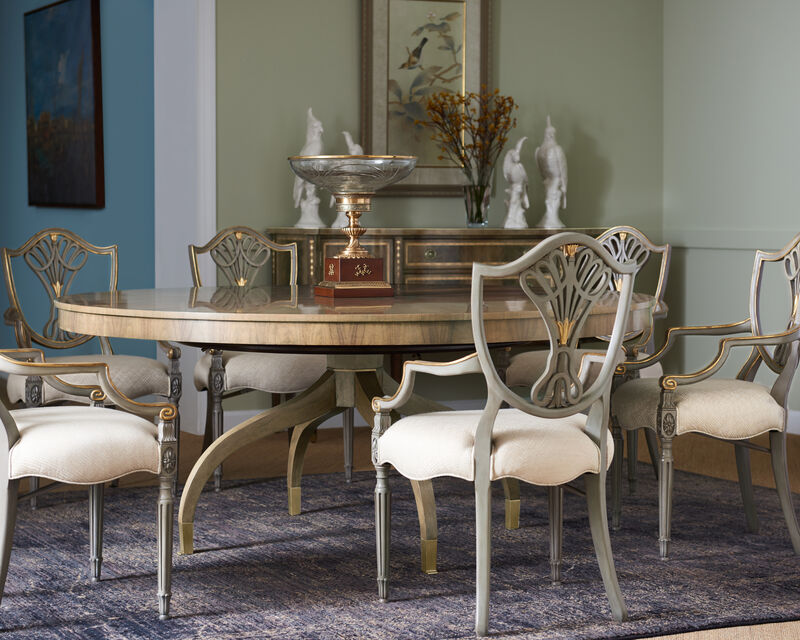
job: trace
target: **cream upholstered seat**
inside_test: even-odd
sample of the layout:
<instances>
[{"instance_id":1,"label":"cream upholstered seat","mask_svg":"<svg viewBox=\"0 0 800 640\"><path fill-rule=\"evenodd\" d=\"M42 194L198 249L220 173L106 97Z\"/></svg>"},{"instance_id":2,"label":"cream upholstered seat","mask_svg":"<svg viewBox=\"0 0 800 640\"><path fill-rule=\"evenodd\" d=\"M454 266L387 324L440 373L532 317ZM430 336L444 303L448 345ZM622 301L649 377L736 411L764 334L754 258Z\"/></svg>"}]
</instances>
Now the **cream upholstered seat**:
<instances>
[{"instance_id":1,"label":"cream upholstered seat","mask_svg":"<svg viewBox=\"0 0 800 640\"><path fill-rule=\"evenodd\" d=\"M4 444L0 446L0 545L0 600L4 589L13 539L19 479L37 476L73 484L89 485L90 526L89 531L91 581L100 580L102 556L104 484L131 473L144 471L159 475L157 518L158 526L158 591L159 613L162 620L168 616L171 594L172 537L173 525L173 485L177 467L177 431L175 406L164 403L137 403L119 393L109 378L108 365L103 363L46 363L41 351L30 349L0 350L0 371L19 376L44 376L47 382L62 391L90 399L94 407L70 405L10 410L0 402L0 421L5 431ZM72 388L56 376L93 377L93 385ZM105 400L113 402L115 409L102 407Z\"/></svg>"},{"instance_id":2,"label":"cream upholstered seat","mask_svg":"<svg viewBox=\"0 0 800 640\"><path fill-rule=\"evenodd\" d=\"M297 393L306 389L326 371L326 356L314 354L280 354L211 349L199 359L194 371L194 383L198 391L207 391L207 405L205 442L212 442L223 434L223 399L252 390L257 390L280 395ZM252 289L259 273L275 252L289 254L288 285L295 286L297 276L297 248L295 243L285 245L276 243L249 227L237 226L224 229L203 246L189 245L190 267L194 286L202 286L197 256L208 254L227 284L237 292L247 292ZM352 465L353 410L345 411L344 431L345 443L345 471L347 482L351 479ZM221 490L223 470L221 464L214 472L215 491Z\"/></svg>"},{"instance_id":3,"label":"cream upholstered seat","mask_svg":"<svg viewBox=\"0 0 800 640\"><path fill-rule=\"evenodd\" d=\"M587 417L581 413L557 419L537 418L517 409L503 409L498 412L492 432L490 481L511 477L541 486L556 486L565 484L585 473L600 473L601 464L599 447L585 431ZM473 449L476 429L483 411L448 411L443 414L418 414L400 419L379 439L377 454L378 464L390 464L404 476L415 481L444 476L449 476L474 481ZM609 442L605 467L610 466L614 446Z\"/></svg>"},{"instance_id":4,"label":"cream upholstered seat","mask_svg":"<svg viewBox=\"0 0 800 640\"><path fill-rule=\"evenodd\" d=\"M747 440L762 433L769 433L769 450L778 495L795 552L800 554L800 532L792 504L786 464L786 404L800 354L800 233L782 250L775 253L756 251L750 286L750 317L743 321L725 325L673 328L668 331L665 343L655 354L646 359L623 364L624 374L660 362L679 337L687 335L725 336L720 341L716 357L704 368L694 373L665 375L658 379L629 380L617 389L612 398L613 423L624 429L647 428L649 432L657 434L661 447L659 467L659 541L661 558L667 559L670 550L673 461L672 442L675 436L693 432L729 441L734 444L741 491L748 527L752 532L758 529L750 472L749 449L765 450ZM786 331L764 335L760 303L760 295L765 264L777 263L788 284L790 315ZM732 347L747 346L751 352L735 379L712 378L723 366ZM769 389L753 381L762 363L777 376ZM619 519L620 504L613 504L615 520Z\"/></svg>"},{"instance_id":5,"label":"cream upholstered seat","mask_svg":"<svg viewBox=\"0 0 800 640\"><path fill-rule=\"evenodd\" d=\"M614 618L621 621L628 616L617 580L608 533L605 500L605 475L614 453L608 430L608 408L612 378L625 331L631 301L634 266L620 264L594 239L578 233L560 233L544 241L517 260L504 266L473 265L471 302L473 338L477 352L450 363L405 362L401 384L393 397L374 398L375 423L372 435L372 460L376 469L375 507L379 599L388 599L390 498L388 465L416 482L446 475L474 482L476 507L476 632L482 636L488 632L490 548L490 481L511 478L547 486L550 506L551 580L560 583L563 494L562 485L582 475L585 481L590 523L598 563ZM540 314L551 342L544 372L534 381L526 398L514 393L500 378L490 354L483 327L484 283L486 279L515 278ZM483 374L489 393L484 411L446 411L412 415L392 422L392 417L412 397L416 374L446 375ZM604 354L582 352L576 348L592 306L602 299L617 309L614 326ZM590 367L600 365L593 381L587 380ZM619 289L611 292L608 285L619 277ZM500 410L504 402L511 408Z\"/></svg>"},{"instance_id":6,"label":"cream upholstered seat","mask_svg":"<svg viewBox=\"0 0 800 640\"><path fill-rule=\"evenodd\" d=\"M706 379L691 385L677 387L673 395L676 415L675 435L694 432L726 439L748 439L772 430L782 430L786 419L786 411L775 399L764 385L737 379ZM616 417L623 425L638 425L655 431L657 427L657 409L661 392L658 379L642 379L631 381L621 386L614 396L614 400L619 402L619 408L615 410Z\"/></svg>"},{"instance_id":7,"label":"cream upholstered seat","mask_svg":"<svg viewBox=\"0 0 800 640\"><path fill-rule=\"evenodd\" d=\"M118 253L116 245L104 247L94 245L65 229L49 228L36 233L17 249L2 248L3 271L10 305L4 314L6 322L14 327L18 347L27 348L36 345L65 351L87 343L96 337L63 331L59 326L54 300L74 289L93 290L97 288L88 265L97 260L97 267L109 270L109 291L116 292L118 275ZM127 397L135 399L153 395L163 397L177 407L181 396L180 348L164 343L157 343L167 356L168 365L150 358L114 354L107 337L97 337L102 353L94 355L70 355L50 358L52 362L102 362L108 364L115 386ZM23 402L29 407L58 403L88 403L88 398L68 391L60 390L34 376L28 377L12 375L8 376L7 393L11 402ZM44 321L42 330L37 330L24 312L33 289L17 290L15 275L20 276L19 267L24 267L22 273L31 272L41 284L49 302L49 317ZM66 380L72 384L93 384L94 376L90 374L66 375ZM37 487L38 480L31 477L31 483ZM31 499L32 506L36 506L36 496Z\"/></svg>"},{"instance_id":8,"label":"cream upholstered seat","mask_svg":"<svg viewBox=\"0 0 800 640\"><path fill-rule=\"evenodd\" d=\"M109 365L114 383L120 390L124 390L129 397L138 398L150 395L169 396L170 376L167 365L159 360L137 356L97 354L53 357L48 358L48 362L54 363L75 362L102 362ZM86 402L86 398L63 392L45 383L42 387L42 405L63 401ZM10 375L7 382L7 394L12 403L25 401L26 377ZM92 384L96 376L84 374L63 375L64 382L76 385Z\"/></svg>"},{"instance_id":9,"label":"cream upholstered seat","mask_svg":"<svg viewBox=\"0 0 800 640\"><path fill-rule=\"evenodd\" d=\"M308 354L269 354L234 351L223 351L222 362L225 372L224 391L234 391L242 389L256 389L272 393L289 394L303 391L316 381L325 371L326 359L324 355ZM211 354L206 353L199 360L194 371L194 384L198 390L207 390L212 360Z\"/></svg>"},{"instance_id":10,"label":"cream upholstered seat","mask_svg":"<svg viewBox=\"0 0 800 640\"><path fill-rule=\"evenodd\" d=\"M637 360L646 357L646 350L651 347L653 321L666 317L667 306L664 300L670 262L671 248L669 244L657 245L638 229L628 226L616 226L606 230L596 238L621 263L635 265L638 271L646 265L654 253L660 255L650 327L644 330L629 333L624 341L623 359ZM509 386L530 386L546 368L547 351L527 351L513 356L506 371L506 381ZM612 499L615 505L619 503L621 494L623 444L619 430L612 424L616 455L612 469ZM638 430L629 430L627 434L628 482L632 494L636 488L636 463L638 455ZM663 372L659 363L645 369L637 370L637 375L644 377L659 377ZM646 431L649 453L655 469L657 457L657 445L654 438ZM619 280L613 280L609 286L615 289ZM615 516L611 525L616 527L619 523ZM590 370L590 381L595 374Z\"/></svg>"},{"instance_id":11,"label":"cream upholstered seat","mask_svg":"<svg viewBox=\"0 0 800 640\"><path fill-rule=\"evenodd\" d=\"M58 406L15 410L10 412L19 430L20 438L9 450L8 478L13 479L36 476L73 484L94 484L110 481L138 471L159 473L157 430L152 422L133 414L108 408ZM69 428L74 424L80 424L80 429Z\"/></svg>"}]
</instances>

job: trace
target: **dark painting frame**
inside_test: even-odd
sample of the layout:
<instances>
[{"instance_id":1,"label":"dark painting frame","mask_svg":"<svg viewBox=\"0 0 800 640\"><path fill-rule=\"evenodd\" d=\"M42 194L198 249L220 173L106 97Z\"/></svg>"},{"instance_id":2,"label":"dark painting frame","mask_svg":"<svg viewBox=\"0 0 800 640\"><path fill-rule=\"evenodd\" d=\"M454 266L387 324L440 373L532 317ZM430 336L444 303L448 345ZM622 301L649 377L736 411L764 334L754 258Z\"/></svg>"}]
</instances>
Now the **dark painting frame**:
<instances>
[{"instance_id":1,"label":"dark painting frame","mask_svg":"<svg viewBox=\"0 0 800 640\"><path fill-rule=\"evenodd\" d=\"M101 208L105 206L100 32L99 0L60 0L24 14L27 148L28 172L28 201L31 206L57 207Z\"/></svg>"},{"instance_id":2,"label":"dark painting frame","mask_svg":"<svg viewBox=\"0 0 800 640\"><path fill-rule=\"evenodd\" d=\"M392 89L402 101L422 103L423 97L410 95L416 81L417 92L422 84L428 85L428 79L419 80L420 70L430 74L432 66L425 67L431 54L445 50L450 41L443 39L441 29L447 29L447 34L463 49L458 52L462 61L461 78L445 88L461 92L479 92L482 85L489 85L489 69L491 0L362 0L362 70L361 93L361 136L365 153L375 155L419 155L402 144L392 145ZM463 196L464 172L457 166L433 163L427 164L421 156L415 169L407 179L380 191L378 195L431 196ZM405 7L405 3L422 17L413 29L395 27L396 10ZM398 69L397 48L392 44L395 40L403 43L408 56L404 69ZM412 55L421 44L425 45L418 65L413 64ZM427 116L415 112L406 118L409 125ZM423 132L417 125L414 135L430 137L431 130ZM447 20L454 12L462 15ZM394 75L407 77L396 80Z\"/></svg>"}]
</instances>

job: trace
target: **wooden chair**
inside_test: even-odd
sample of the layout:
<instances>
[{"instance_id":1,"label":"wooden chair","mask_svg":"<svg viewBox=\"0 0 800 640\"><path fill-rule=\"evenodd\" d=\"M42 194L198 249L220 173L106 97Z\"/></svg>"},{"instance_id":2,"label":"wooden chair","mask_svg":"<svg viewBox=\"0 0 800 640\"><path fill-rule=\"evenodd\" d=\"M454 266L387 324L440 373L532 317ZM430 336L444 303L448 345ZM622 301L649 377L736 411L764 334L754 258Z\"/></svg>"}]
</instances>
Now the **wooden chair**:
<instances>
[{"instance_id":1,"label":"wooden chair","mask_svg":"<svg viewBox=\"0 0 800 640\"><path fill-rule=\"evenodd\" d=\"M255 389L283 396L303 391L317 380L326 371L326 355L263 353L211 349L201 357L194 370L194 384L199 391L207 390L206 445L222 435L223 425L223 400ZM208 254L229 287L245 290L252 286L261 269L266 265L274 252L286 252L290 259L290 278L286 285L296 285L297 271L297 244L277 244L251 228L237 226L224 229L203 246L189 245L190 266L194 286L203 287L198 264L198 256ZM352 470L353 411L345 416L345 450L346 480L350 481ZM222 482L222 465L215 470L214 477L215 490L220 491Z\"/></svg>"},{"instance_id":2,"label":"wooden chair","mask_svg":"<svg viewBox=\"0 0 800 640\"><path fill-rule=\"evenodd\" d=\"M671 253L670 244L656 245L644 234L632 226L615 226L600 234L597 239L619 263L635 265L638 273L648 262L654 254L660 256L656 285L653 294L655 302L650 326L641 331L629 332L625 337L621 356L626 360L635 360L645 358L648 351L652 351L652 339L655 320L662 319L667 316L667 306L664 300L668 276ZM506 372L506 383L511 386L531 386L545 369L549 350L521 352L512 357ZM615 440L615 455L611 470L612 482L612 502L617 505L621 499L622 460L624 449L620 430L612 423L612 434ZM626 431L629 491L633 494L636 490L636 466L638 455L638 430ZM658 445L654 434L645 430L650 457L657 477ZM658 377L663 373L659 363L645 369L628 372L627 376ZM616 375L614 381L614 387L624 382L623 375ZM614 279L608 286L614 291L619 285L619 279ZM612 529L619 526L619 521L612 517ZM599 368L595 367L589 374L591 380ZM516 528L519 522L512 519L511 528ZM511 491L518 496L518 489L514 488L512 483ZM608 341L608 336L600 338ZM613 515L619 510L612 510Z\"/></svg>"},{"instance_id":3,"label":"wooden chair","mask_svg":"<svg viewBox=\"0 0 800 640\"><path fill-rule=\"evenodd\" d=\"M673 473L672 441L680 434L693 432L734 443L741 490L749 531L757 531L758 525L754 504L750 474L749 449L769 452L780 502L795 552L800 554L800 533L792 505L786 462L786 423L788 394L797 367L800 332L800 233L783 249L773 253L761 251L756 252L750 287L749 318L736 323L698 327L680 327L668 329L664 346L647 359L622 364L623 372L643 368L659 362L680 337L690 335L726 336L721 339L716 357L704 368L694 373L665 375L657 379L636 379L623 384L614 393L612 406L613 418L625 430L645 428L657 435L661 445L659 481L659 537L660 555L664 560L669 556ZM760 295L764 268L767 263L779 263L788 283L790 314L786 330L778 333L763 334ZM723 366L732 348L742 346L751 348L749 356L734 380L713 376ZM777 376L770 390L754 381L755 376L762 363ZM769 449L751 443L749 439L769 432Z\"/></svg>"},{"instance_id":4,"label":"wooden chair","mask_svg":"<svg viewBox=\"0 0 800 640\"><path fill-rule=\"evenodd\" d=\"M598 562L614 618L622 621L627 615L614 568L606 518L605 477L614 452L608 433L608 406L616 358L579 352L577 339L593 305L601 300L617 309L614 327L607 349L613 355L621 348L631 300L634 266L618 264L598 241L579 233L562 233L547 239L514 262L501 266L473 265L471 305L475 353L450 363L405 362L402 382L395 396L373 399L376 420L372 436L372 458L378 475L375 495L379 599L388 599L390 512L389 464L408 479L423 480L447 475L475 482L477 553L476 632L484 636L488 629L490 550L490 481L510 477L549 487L551 542L551 576L554 583L560 580L563 485L584 475L592 535ZM521 287L543 316L551 343L547 370L533 385L526 399L512 392L500 378L493 363L485 337L482 316L485 279L518 276ZM484 374L489 391L484 411L450 411L409 416L392 423L392 411L402 406L412 394L416 373L439 375ZM586 357L602 363L594 382L588 383ZM619 293L609 291L609 285L619 276ZM503 401L512 408L501 409Z\"/></svg>"},{"instance_id":5,"label":"wooden chair","mask_svg":"<svg viewBox=\"0 0 800 640\"><path fill-rule=\"evenodd\" d=\"M29 348L34 345L55 349L66 350L85 344L97 337L102 353L95 355L73 355L48 358L51 363L76 362L103 362L109 365L114 382L123 395L134 399L152 395L162 396L177 407L182 393L182 379L180 369L180 348L161 341L158 346L167 354L169 365L150 358L115 354L107 337L75 334L63 331L59 326L54 300L80 285L81 277L86 278L90 261L97 261L99 268L108 272L109 291L116 291L118 282L118 245L102 247L91 244L70 231L59 228L49 228L38 232L17 249L2 248L2 264L10 305L4 314L6 323L13 326L18 348ZM41 377L10 375L6 384L9 401L31 407L68 402L86 403L87 399L42 383ZM27 270L43 287L49 301L49 315L41 331L37 330L23 310L27 304L16 284L15 274L22 279L24 273L15 271L15 265ZM90 384L94 379L92 374L75 373L65 376L65 381L74 384ZM38 478L31 478L31 489L36 492L39 485ZM32 507L36 506L36 494L31 497ZM25 293L30 295L31 287L25 287Z\"/></svg>"},{"instance_id":6,"label":"wooden chair","mask_svg":"<svg viewBox=\"0 0 800 640\"><path fill-rule=\"evenodd\" d=\"M111 380L108 366L105 362L57 363L45 362L42 351L35 349L0 350L0 371L11 375L40 377L64 394L83 397L94 406L72 405L28 408L11 410L0 402L0 420L5 441L0 448L0 484L0 583L0 599L5 585L14 533L19 479L26 477L45 477L61 482L89 486L90 532L90 575L93 582L100 579L102 558L104 484L134 472L148 471L159 476L157 516L158 526L158 598L160 619L168 618L171 593L172 536L173 532L173 485L177 469L177 408L169 403L138 403L121 394ZM92 384L71 385L64 382L67 374L93 380ZM116 410L102 407L105 399L114 404Z\"/></svg>"}]
</instances>

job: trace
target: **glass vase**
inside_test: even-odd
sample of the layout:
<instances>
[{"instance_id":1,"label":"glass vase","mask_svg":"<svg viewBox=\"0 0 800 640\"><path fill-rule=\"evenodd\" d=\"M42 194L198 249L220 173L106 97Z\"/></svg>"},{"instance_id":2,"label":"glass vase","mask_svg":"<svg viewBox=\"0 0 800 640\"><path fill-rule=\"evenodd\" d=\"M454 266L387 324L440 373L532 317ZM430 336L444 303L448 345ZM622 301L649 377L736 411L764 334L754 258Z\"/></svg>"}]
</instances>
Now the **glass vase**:
<instances>
[{"instance_id":1,"label":"glass vase","mask_svg":"<svg viewBox=\"0 0 800 640\"><path fill-rule=\"evenodd\" d=\"M488 218L491 195L491 181L486 184L471 184L464 186L464 198L466 211L467 227L472 228L483 228L488 226Z\"/></svg>"}]
</instances>

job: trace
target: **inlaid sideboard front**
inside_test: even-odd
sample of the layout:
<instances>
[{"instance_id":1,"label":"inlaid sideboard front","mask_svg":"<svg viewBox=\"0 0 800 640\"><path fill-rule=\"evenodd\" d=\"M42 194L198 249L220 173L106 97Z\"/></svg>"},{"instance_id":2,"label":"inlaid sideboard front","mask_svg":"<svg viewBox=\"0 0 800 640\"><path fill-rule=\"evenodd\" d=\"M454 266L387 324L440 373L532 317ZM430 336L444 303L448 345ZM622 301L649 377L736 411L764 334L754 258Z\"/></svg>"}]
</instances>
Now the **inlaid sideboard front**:
<instances>
[{"instance_id":1,"label":"inlaid sideboard front","mask_svg":"<svg viewBox=\"0 0 800 640\"><path fill-rule=\"evenodd\" d=\"M536 228L517 230L494 228L474 229L468 228L435 229L401 228L369 228L359 242L374 255L384 259L385 279L392 284L470 284L473 262L500 264L510 262L544 239L562 231L576 231L597 237L605 228L592 228L549 230ZM315 284L322 279L322 267L325 258L335 256L348 242L339 228L301 229L291 227L267 228L265 233L278 243L296 243L298 248L298 284L306 285ZM288 282L288 259L277 255L273 267L273 282Z\"/></svg>"}]
</instances>

